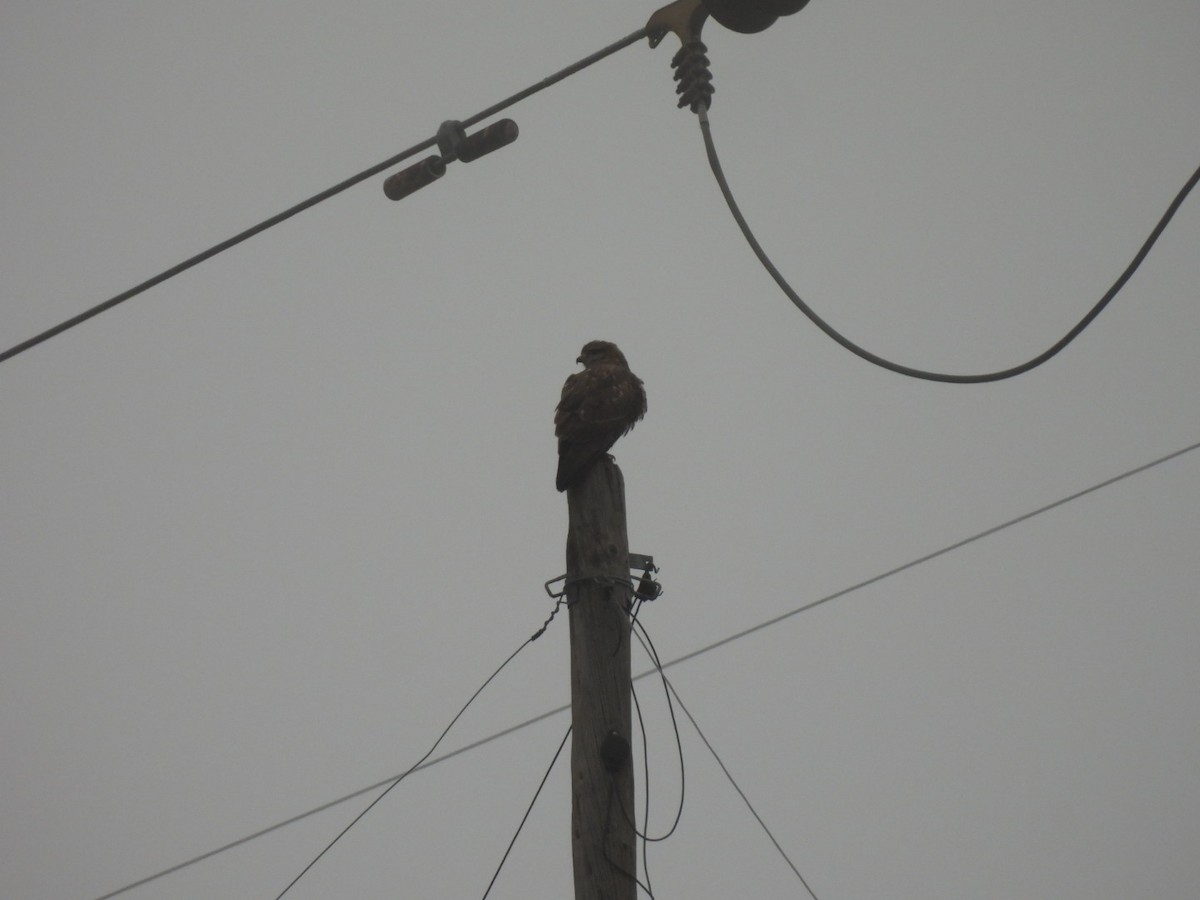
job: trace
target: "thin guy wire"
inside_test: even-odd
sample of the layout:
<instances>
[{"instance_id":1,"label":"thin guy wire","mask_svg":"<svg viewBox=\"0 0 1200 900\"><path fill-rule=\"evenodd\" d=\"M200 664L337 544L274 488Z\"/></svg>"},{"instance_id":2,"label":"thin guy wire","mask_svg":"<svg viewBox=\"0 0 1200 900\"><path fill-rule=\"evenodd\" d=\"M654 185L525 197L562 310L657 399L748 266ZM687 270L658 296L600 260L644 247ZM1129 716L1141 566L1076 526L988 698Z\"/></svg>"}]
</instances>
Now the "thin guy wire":
<instances>
[{"instance_id":1,"label":"thin guy wire","mask_svg":"<svg viewBox=\"0 0 1200 900\"><path fill-rule=\"evenodd\" d=\"M729 781L780 854L813 899L818 900L817 896L751 803L717 753L682 700L674 686L664 674L663 680L701 739Z\"/></svg>"},{"instance_id":2,"label":"thin guy wire","mask_svg":"<svg viewBox=\"0 0 1200 900\"><path fill-rule=\"evenodd\" d=\"M396 165L400 162L436 144L438 140L434 137L419 143L217 244L133 287L0 353L1 363L157 285L343 191ZM461 123L465 129L548 87L639 40L648 35L645 27L567 67L472 116Z\"/></svg>"},{"instance_id":3,"label":"thin guy wire","mask_svg":"<svg viewBox=\"0 0 1200 900\"><path fill-rule=\"evenodd\" d=\"M393 780L389 786L381 793L330 841L280 893L275 900L279 900L360 820L395 787L406 777L414 771L429 757L458 720L481 693L520 652L534 640L536 636L527 639L494 671L472 695L455 716L430 748L418 762Z\"/></svg>"},{"instance_id":4,"label":"thin guy wire","mask_svg":"<svg viewBox=\"0 0 1200 900\"><path fill-rule=\"evenodd\" d=\"M1197 442L980 532L899 566L702 647L634 676L634 682L650 676L657 672L697 657L824 604L843 597L1061 506L1139 474L1200 448ZM393 781L395 777L385 779L301 813L146 877L95 899L106 900L266 835L377 789ZM570 710L569 703L551 709L420 764L404 774L411 774L434 766Z\"/></svg>"},{"instance_id":5,"label":"thin guy wire","mask_svg":"<svg viewBox=\"0 0 1200 900\"><path fill-rule=\"evenodd\" d=\"M573 726L569 725L559 746L553 758L531 800L490 882L481 900L486 900L517 839L523 828L570 735Z\"/></svg>"},{"instance_id":6,"label":"thin guy wire","mask_svg":"<svg viewBox=\"0 0 1200 900\"><path fill-rule=\"evenodd\" d=\"M913 378L957 384L994 382L1020 375L1046 362L1073 341L1104 309L1138 268L1185 199L1200 179L1200 167L1196 170L1176 196L1129 264L1105 294L1075 326L1047 350L1019 365L989 373L964 375L940 373L914 368L893 362L863 348L843 335L824 320L798 295L771 261L755 237L737 205L724 175L713 140L706 110L699 110L700 126L710 166L726 202L745 239L763 266L794 305L826 334L844 348L874 365Z\"/></svg>"}]
</instances>

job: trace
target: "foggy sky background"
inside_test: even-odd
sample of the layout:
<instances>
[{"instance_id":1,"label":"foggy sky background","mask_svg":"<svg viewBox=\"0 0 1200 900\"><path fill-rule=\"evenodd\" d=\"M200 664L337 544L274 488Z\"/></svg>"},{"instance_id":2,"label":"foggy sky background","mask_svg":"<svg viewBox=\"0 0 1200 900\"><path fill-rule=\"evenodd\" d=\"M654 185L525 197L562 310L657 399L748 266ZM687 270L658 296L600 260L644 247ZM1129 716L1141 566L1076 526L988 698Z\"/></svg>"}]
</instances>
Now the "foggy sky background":
<instances>
[{"instance_id":1,"label":"foggy sky background","mask_svg":"<svg viewBox=\"0 0 1200 900\"><path fill-rule=\"evenodd\" d=\"M631 549L655 556L666 591L641 619L669 660L1200 440L1195 413L1199 213L1190 199L1121 296L1069 349L1040 369L999 385L953 386L911 381L851 357L794 310L745 247L708 171L694 115L674 109L671 36L655 51L640 43L509 110L521 138L395 205L374 179L0 366L4 425L0 659L0 895L90 899L408 768L476 688L550 613L542 583L564 571L565 499L554 491L553 405L584 341L616 340L647 387L650 413L614 450L626 480ZM1192 453L670 669L671 679L739 783L820 898L1191 897L1200 874L1200 782L1195 767L1200 668L1195 525L1200 461ZM758 36L705 27L715 78L713 130L732 188L761 241L801 295L856 342L907 365L953 371L1001 369L1042 351L1081 317L1121 271L1200 159L1200 10L1193 2L815 2ZM641 26L655 7L632 3L401 6L374 2L11 3L0 6L3 345L7 347L460 120ZM568 722L562 714L413 776L368 814L287 896L481 896ZM655 896L806 896L686 722L680 719L688 783L681 827L649 855ZM362 797L126 894L129 898L274 897L368 801ZM569 701L565 614L482 695L440 750L459 747ZM567 765L561 760L490 896L571 896ZM680 784L661 686L637 683L650 731L651 832L670 824Z\"/></svg>"}]
</instances>

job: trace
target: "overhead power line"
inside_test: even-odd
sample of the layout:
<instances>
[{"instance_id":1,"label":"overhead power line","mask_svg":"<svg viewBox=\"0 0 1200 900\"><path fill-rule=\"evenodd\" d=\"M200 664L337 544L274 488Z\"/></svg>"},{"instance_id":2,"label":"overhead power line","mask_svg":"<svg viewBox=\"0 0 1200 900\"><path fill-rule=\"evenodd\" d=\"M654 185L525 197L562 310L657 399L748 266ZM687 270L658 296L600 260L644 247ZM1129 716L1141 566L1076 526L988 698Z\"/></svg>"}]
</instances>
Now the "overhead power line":
<instances>
[{"instance_id":1,"label":"overhead power line","mask_svg":"<svg viewBox=\"0 0 1200 900\"><path fill-rule=\"evenodd\" d=\"M829 324L797 294L761 247L737 205L722 168L711 134L708 111L712 88L704 44L698 41L686 43L672 62L683 98L679 105L689 105L697 113L710 166L726 202L745 239L768 273L797 308L833 340L859 357L882 368L914 378L951 383L973 383L992 382L1014 377L1043 364L1064 349L1098 316L1132 276L1200 178L1200 167L1186 182L1125 270L1092 309L1066 334L1044 352L1019 365L989 373L961 375L929 371L892 362L858 345ZM439 142L437 134L181 262L127 290L72 317L0 353L1 363L143 292L353 186L388 169ZM661 39L662 22L642 28L458 123L459 129L466 129L649 35L652 47Z\"/></svg>"},{"instance_id":2,"label":"overhead power line","mask_svg":"<svg viewBox=\"0 0 1200 900\"><path fill-rule=\"evenodd\" d=\"M632 678L637 681L741 639L822 605L843 597L978 541L1194 451L1200 448L1197 442L1066 496L852 585L805 604L647 670ZM439 756L420 763L400 775L387 778L325 803L146 877L95 899L108 900L132 889L210 858L387 785L416 772L432 767L569 710L570 703L554 708Z\"/></svg>"},{"instance_id":3,"label":"overhead power line","mask_svg":"<svg viewBox=\"0 0 1200 900\"><path fill-rule=\"evenodd\" d=\"M100 314L149 289L346 190L397 165L401 162L435 145L437 136L427 139L322 191L255 225L173 266L137 285L0 353L1 363ZM467 128L566 78L645 37L648 29L642 28L462 121L460 126Z\"/></svg>"},{"instance_id":4,"label":"overhead power line","mask_svg":"<svg viewBox=\"0 0 1200 900\"><path fill-rule=\"evenodd\" d=\"M884 572L760 623L693 651L664 664L664 668L692 659L777 624L792 617L877 583L1038 516L1200 448L1198 442L1011 519Z\"/></svg>"}]
</instances>

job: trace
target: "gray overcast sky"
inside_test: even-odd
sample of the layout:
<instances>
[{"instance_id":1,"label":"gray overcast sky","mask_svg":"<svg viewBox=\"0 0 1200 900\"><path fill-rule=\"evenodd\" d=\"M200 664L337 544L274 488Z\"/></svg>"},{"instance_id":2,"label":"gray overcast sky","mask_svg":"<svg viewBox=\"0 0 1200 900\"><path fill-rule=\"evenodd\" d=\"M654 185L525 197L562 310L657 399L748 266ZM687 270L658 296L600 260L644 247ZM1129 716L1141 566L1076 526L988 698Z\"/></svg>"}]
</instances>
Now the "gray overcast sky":
<instances>
[{"instance_id":1,"label":"gray overcast sky","mask_svg":"<svg viewBox=\"0 0 1200 900\"><path fill-rule=\"evenodd\" d=\"M911 381L851 357L796 313L743 244L708 171L694 115L674 108L671 37L655 51L640 43L510 110L519 141L394 205L374 179L1 366L4 438L0 556L0 896L86 900L400 771L420 756L474 689L550 612L541 584L564 570L565 499L554 491L553 406L581 345L593 337L618 341L649 392L648 418L615 448L627 485L632 549L656 556L667 592L643 616L664 658L673 658L1197 441L1200 197L1189 200L1126 290L1073 346L1041 369L1000 385L952 386ZM1190 454L671 669L673 683L819 898L1193 898L1200 875L1200 626L1196 531L1200 454ZM1006 367L1040 352L1076 322L1119 273L1200 159L1200 6L1194 1L814 2L756 37L705 28L716 81L713 131L742 209L796 289L857 342L906 364L962 372ZM9 346L412 144L642 26L654 8L637 2L394 5L372 1L7 2L0 7L1 344ZM561 715L423 772L396 789L294 888L289 898L480 897L568 721ZM686 723L687 801L678 833L650 851L656 897L806 896ZM363 798L130 892L129 898L273 898L361 807ZM447 751L568 701L567 630L563 616L479 700L443 746ZM567 769L561 760L491 897L570 896ZM639 691L650 721L651 831L670 823L679 784L662 692L644 680Z\"/></svg>"}]
</instances>

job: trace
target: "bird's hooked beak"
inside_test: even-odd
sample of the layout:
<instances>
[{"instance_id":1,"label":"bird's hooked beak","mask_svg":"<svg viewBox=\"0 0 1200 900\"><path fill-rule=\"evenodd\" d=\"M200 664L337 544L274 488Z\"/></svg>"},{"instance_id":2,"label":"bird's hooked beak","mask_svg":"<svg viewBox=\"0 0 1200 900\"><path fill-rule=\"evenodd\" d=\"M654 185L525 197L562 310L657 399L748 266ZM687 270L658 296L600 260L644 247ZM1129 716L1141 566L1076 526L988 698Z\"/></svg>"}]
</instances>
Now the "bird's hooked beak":
<instances>
[{"instance_id":1,"label":"bird's hooked beak","mask_svg":"<svg viewBox=\"0 0 1200 900\"><path fill-rule=\"evenodd\" d=\"M581 354L581 356L577 357L576 362L577 363L581 364L584 362L584 358Z\"/></svg>"}]
</instances>

